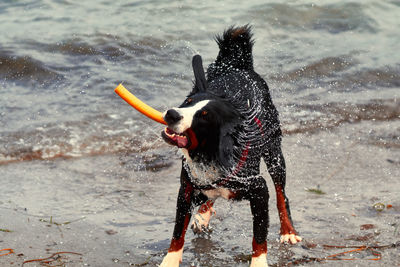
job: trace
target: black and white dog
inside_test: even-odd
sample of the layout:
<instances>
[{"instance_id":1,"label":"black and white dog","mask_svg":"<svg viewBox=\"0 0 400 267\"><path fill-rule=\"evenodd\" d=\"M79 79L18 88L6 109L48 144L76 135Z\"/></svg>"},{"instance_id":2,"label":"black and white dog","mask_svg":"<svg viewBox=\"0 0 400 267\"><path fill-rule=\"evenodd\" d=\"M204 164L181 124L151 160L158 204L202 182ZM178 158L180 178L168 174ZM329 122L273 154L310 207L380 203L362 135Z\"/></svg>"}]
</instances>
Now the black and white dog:
<instances>
[{"instance_id":1,"label":"black and white dog","mask_svg":"<svg viewBox=\"0 0 400 267\"><path fill-rule=\"evenodd\" d=\"M214 211L212 207L215 199L221 196L227 199L238 200L249 200L253 216L252 267L267 266L267 233L269 221L268 212L268 201L269 197L266 182L260 174L260 161L262 157L266 163L269 173L273 180L276 189L277 203L281 225L281 242L298 243L301 239L294 229L291 219L288 200L284 191L286 178L285 163L281 148L281 130L277 111L272 102L267 84L253 69L252 48L253 44L251 27L247 25L242 27L231 27L215 39L220 50L215 62L208 67L206 77L203 69L201 56L197 55L193 57L192 63L195 79L192 91L178 108L172 108L163 113L163 117L168 126L161 134L165 141L182 149L184 155L180 179L180 186L177 204L175 227L170 247L160 266L178 266L182 259L184 238L194 207L201 205L192 224L193 231L199 232L208 226L209 220Z\"/></svg>"}]
</instances>

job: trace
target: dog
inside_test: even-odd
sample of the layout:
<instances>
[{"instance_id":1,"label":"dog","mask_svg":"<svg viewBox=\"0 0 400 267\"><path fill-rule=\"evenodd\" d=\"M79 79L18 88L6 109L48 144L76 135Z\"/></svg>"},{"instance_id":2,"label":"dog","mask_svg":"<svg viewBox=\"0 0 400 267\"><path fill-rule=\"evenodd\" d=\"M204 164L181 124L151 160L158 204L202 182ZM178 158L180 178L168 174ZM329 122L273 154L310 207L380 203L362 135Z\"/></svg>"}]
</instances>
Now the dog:
<instances>
[{"instance_id":1,"label":"dog","mask_svg":"<svg viewBox=\"0 0 400 267\"><path fill-rule=\"evenodd\" d=\"M174 231L169 249L160 266L165 267L178 266L182 260L185 233L188 227L194 207L200 206L191 228L196 232L201 232L207 227L211 216L214 212L213 205L216 198L221 197L232 200L249 200L253 219L253 231L251 267L267 267L267 234L269 221L268 210L269 195L265 179L260 174L260 162L263 157L275 187L280 221L281 242L295 243L300 242L301 238L294 229L291 218L288 199L285 194L286 173L285 162L281 149L281 130L277 111L272 101L267 84L261 76L254 71L252 49L254 43L251 25L247 25L240 27L232 26L214 38L219 46L219 53L214 63L209 65L207 71L207 79L204 71L201 56L195 55L192 60L192 64L195 80L191 92L179 107L169 109L162 114L167 126L161 134L166 142L181 149L183 155Z\"/></svg>"}]
</instances>

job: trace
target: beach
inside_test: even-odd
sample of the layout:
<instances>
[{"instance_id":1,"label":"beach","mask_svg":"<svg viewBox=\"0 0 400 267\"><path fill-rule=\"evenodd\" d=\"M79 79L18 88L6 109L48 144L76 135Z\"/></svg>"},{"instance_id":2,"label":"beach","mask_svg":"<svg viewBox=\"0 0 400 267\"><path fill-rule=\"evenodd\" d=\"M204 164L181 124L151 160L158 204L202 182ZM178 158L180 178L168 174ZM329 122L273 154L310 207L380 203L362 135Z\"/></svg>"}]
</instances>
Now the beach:
<instances>
[{"instance_id":1,"label":"beach","mask_svg":"<svg viewBox=\"0 0 400 267\"><path fill-rule=\"evenodd\" d=\"M14 249L14 254L0 257L0 265L19 265L26 260L44 258L56 252L72 252L82 254L61 254L56 262L72 266L157 266L166 252L172 235L176 198L179 183L180 157L175 148L167 147L147 155L146 167L138 169L132 155L106 155L75 159L59 159L51 161L33 161L10 164L0 169L3 183L0 200L1 218L1 227L12 232L1 232L0 245ZM269 262L270 266L283 266L292 260L304 257L323 257L351 249L324 249L323 245L357 246L368 245L388 245L399 241L400 203L397 190L400 186L399 150L366 142L361 129L372 126L368 121L358 124L346 124L333 131L321 131L312 135L300 134L284 137L283 148L286 157L288 174L287 191L291 204L294 223L303 238L303 242L292 246L278 244L279 223L273 186L264 165L261 172L268 182L270 194L270 225L268 238ZM215 204L216 214L211 222L212 234L199 237L188 230L182 266L247 266L251 248L251 215L248 201L232 202L221 199ZM344 256L356 259L352 261L325 261L324 266L392 266L400 261L400 247L378 250L383 254L378 262L366 260L376 257L367 251ZM373 207L375 203L383 203L386 207L380 212ZM305 263L298 266L314 266L322 263ZM28 263L24 266L41 266L37 263Z\"/></svg>"}]
</instances>

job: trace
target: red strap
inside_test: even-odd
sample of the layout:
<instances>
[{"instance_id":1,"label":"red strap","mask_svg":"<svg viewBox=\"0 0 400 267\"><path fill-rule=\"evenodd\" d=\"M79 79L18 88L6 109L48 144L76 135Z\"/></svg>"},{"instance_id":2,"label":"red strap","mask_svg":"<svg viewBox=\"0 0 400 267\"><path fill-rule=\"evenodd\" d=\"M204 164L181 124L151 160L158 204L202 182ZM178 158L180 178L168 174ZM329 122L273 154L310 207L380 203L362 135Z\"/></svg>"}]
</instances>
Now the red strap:
<instances>
[{"instance_id":1,"label":"red strap","mask_svg":"<svg viewBox=\"0 0 400 267\"><path fill-rule=\"evenodd\" d=\"M249 141L246 145L246 147L242 152L241 158L240 158L238 163L233 171L231 175L236 175L244 165L247 159L250 146L250 142ZM261 135L264 135L264 133L261 121L256 117L255 116L254 120L259 127L260 129Z\"/></svg>"},{"instance_id":2,"label":"red strap","mask_svg":"<svg viewBox=\"0 0 400 267\"><path fill-rule=\"evenodd\" d=\"M237 164L235 168L232 172L231 176L233 176L237 174L244 165L247 159L250 145L250 143L248 142L245 149L242 152L241 158L240 158L238 163Z\"/></svg>"},{"instance_id":3,"label":"red strap","mask_svg":"<svg viewBox=\"0 0 400 267\"><path fill-rule=\"evenodd\" d=\"M258 117L255 117L254 120L258 126L259 126L262 137L264 135L264 131L263 128L262 123Z\"/></svg>"},{"instance_id":4,"label":"red strap","mask_svg":"<svg viewBox=\"0 0 400 267\"><path fill-rule=\"evenodd\" d=\"M218 186L220 186L226 183L227 182L240 171L246 162L248 155L250 146L250 142L249 141L246 145L246 147L242 152L242 154L236 166L230 175L220 183L218 183ZM263 129L262 122L256 117L255 116L254 120L259 127L262 136L264 135L264 131Z\"/></svg>"}]
</instances>

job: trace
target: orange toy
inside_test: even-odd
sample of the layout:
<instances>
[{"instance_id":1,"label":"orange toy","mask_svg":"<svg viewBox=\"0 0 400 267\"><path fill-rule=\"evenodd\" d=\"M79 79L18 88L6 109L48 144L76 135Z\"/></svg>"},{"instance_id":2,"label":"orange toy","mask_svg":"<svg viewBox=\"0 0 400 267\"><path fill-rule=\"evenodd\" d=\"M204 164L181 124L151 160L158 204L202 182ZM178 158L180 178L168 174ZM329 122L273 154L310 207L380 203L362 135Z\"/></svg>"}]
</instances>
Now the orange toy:
<instances>
[{"instance_id":1,"label":"orange toy","mask_svg":"<svg viewBox=\"0 0 400 267\"><path fill-rule=\"evenodd\" d=\"M158 122L166 125L166 122L163 120L162 113L154 109L143 102L131 93L121 84L120 84L115 88L115 92L123 99L129 104L137 110L151 119Z\"/></svg>"}]
</instances>

